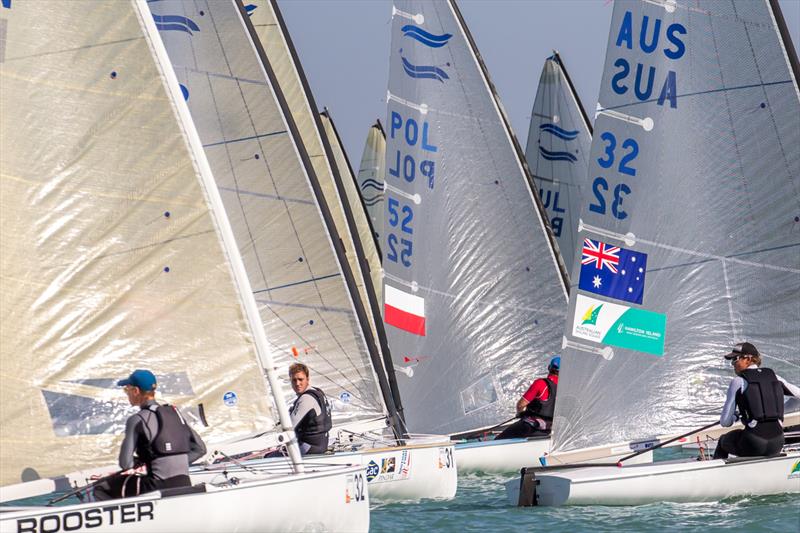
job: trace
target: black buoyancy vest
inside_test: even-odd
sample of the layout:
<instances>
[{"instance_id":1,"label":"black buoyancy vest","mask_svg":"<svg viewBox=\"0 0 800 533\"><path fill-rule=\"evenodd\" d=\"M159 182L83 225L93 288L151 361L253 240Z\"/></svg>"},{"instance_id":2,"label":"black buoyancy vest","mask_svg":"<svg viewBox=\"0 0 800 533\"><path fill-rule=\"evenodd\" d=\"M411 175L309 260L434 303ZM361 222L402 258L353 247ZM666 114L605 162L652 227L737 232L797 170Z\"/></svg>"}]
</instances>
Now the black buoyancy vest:
<instances>
[{"instance_id":1,"label":"black buoyancy vest","mask_svg":"<svg viewBox=\"0 0 800 533\"><path fill-rule=\"evenodd\" d=\"M536 398L527 404L524 414L537 417L547 420L552 420L554 413L554 409L557 390L557 384L548 378L543 379L548 389L548 395L547 400L543 400L540 398Z\"/></svg>"},{"instance_id":2,"label":"black buoyancy vest","mask_svg":"<svg viewBox=\"0 0 800 533\"><path fill-rule=\"evenodd\" d=\"M746 424L752 420L759 422L767 422L780 420L784 419L783 385L777 378L773 371L768 368L745 369L740 375L748 383L744 393L738 391L736 395L736 403L741 415L743 423Z\"/></svg>"},{"instance_id":3,"label":"black buoyancy vest","mask_svg":"<svg viewBox=\"0 0 800 533\"><path fill-rule=\"evenodd\" d=\"M293 411L297 403L303 395L308 394L312 395L315 399L320 407L321 414L314 416L310 412L295 430L299 437L304 437L325 434L332 428L332 424L331 407L324 392L317 388L309 386L305 392L298 396L293 405L292 408Z\"/></svg>"},{"instance_id":4,"label":"black buoyancy vest","mask_svg":"<svg viewBox=\"0 0 800 533\"><path fill-rule=\"evenodd\" d=\"M192 434L188 425L175 406L165 404L163 405L151 405L146 409L155 413L158 425L158 429L155 436L146 436L137 443L137 455L143 460L148 463L156 458L170 455L187 454L191 451ZM145 429L145 433L149 432L147 421L140 413Z\"/></svg>"}]
</instances>

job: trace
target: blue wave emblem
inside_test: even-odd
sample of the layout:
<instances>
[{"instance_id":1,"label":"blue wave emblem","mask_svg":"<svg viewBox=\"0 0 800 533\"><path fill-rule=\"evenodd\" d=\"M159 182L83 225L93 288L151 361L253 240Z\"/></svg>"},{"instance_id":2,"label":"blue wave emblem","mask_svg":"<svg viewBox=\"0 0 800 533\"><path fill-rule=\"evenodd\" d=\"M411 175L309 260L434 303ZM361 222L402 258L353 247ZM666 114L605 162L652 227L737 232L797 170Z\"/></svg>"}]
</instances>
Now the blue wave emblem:
<instances>
[{"instance_id":1,"label":"blue wave emblem","mask_svg":"<svg viewBox=\"0 0 800 533\"><path fill-rule=\"evenodd\" d=\"M404 25L401 29L404 35L413 39L429 47L435 48L439 48L447 44L452 35L447 33L440 35L432 34L414 25Z\"/></svg>"},{"instance_id":2,"label":"blue wave emblem","mask_svg":"<svg viewBox=\"0 0 800 533\"><path fill-rule=\"evenodd\" d=\"M2 7L10 9L11 7L11 0L2 0Z\"/></svg>"},{"instance_id":3,"label":"blue wave emblem","mask_svg":"<svg viewBox=\"0 0 800 533\"><path fill-rule=\"evenodd\" d=\"M444 83L444 80L449 79L449 77L445 71L435 66L416 66L410 63L406 58L402 57L403 67L407 75L413 78L422 79L434 79Z\"/></svg>"},{"instance_id":4,"label":"blue wave emblem","mask_svg":"<svg viewBox=\"0 0 800 533\"><path fill-rule=\"evenodd\" d=\"M183 31L193 36L193 31L200 31L200 29L194 21L186 17L175 15L166 15L162 16L154 14L153 15L154 20L159 31Z\"/></svg>"},{"instance_id":5,"label":"blue wave emblem","mask_svg":"<svg viewBox=\"0 0 800 533\"><path fill-rule=\"evenodd\" d=\"M251 16L253 11L259 6L252 4L248 4L244 6L246 12L248 16Z\"/></svg>"},{"instance_id":6,"label":"blue wave emblem","mask_svg":"<svg viewBox=\"0 0 800 533\"><path fill-rule=\"evenodd\" d=\"M179 84L182 94L186 102L189 98L189 92L187 87L182 84Z\"/></svg>"},{"instance_id":7,"label":"blue wave emblem","mask_svg":"<svg viewBox=\"0 0 800 533\"><path fill-rule=\"evenodd\" d=\"M382 183L374 179L370 178L365 180L364 180L360 186L362 190L366 190L367 188L371 187L381 192L385 191Z\"/></svg>"},{"instance_id":8,"label":"blue wave emblem","mask_svg":"<svg viewBox=\"0 0 800 533\"><path fill-rule=\"evenodd\" d=\"M540 146L539 149L540 154L547 160L552 161L563 161L576 162L577 160L576 156L568 152L564 152L556 151L552 152L547 150Z\"/></svg>"},{"instance_id":9,"label":"blue wave emblem","mask_svg":"<svg viewBox=\"0 0 800 533\"><path fill-rule=\"evenodd\" d=\"M561 128L551 123L540 124L540 130L550 133L562 139L567 140L574 140L577 136L579 132L577 130L573 131L568 131Z\"/></svg>"},{"instance_id":10,"label":"blue wave emblem","mask_svg":"<svg viewBox=\"0 0 800 533\"><path fill-rule=\"evenodd\" d=\"M377 196L369 198L364 197L363 200L365 205L371 207L376 205L384 200L383 195L377 195Z\"/></svg>"}]
</instances>

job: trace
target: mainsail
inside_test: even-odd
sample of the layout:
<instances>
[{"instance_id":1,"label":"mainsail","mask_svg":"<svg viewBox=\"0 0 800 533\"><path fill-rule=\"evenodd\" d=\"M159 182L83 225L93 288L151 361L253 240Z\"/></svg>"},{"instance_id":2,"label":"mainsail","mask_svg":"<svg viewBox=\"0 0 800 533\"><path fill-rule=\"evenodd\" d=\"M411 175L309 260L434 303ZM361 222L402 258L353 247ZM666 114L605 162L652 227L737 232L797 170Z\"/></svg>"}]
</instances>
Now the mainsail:
<instances>
[{"instance_id":1,"label":"mainsail","mask_svg":"<svg viewBox=\"0 0 800 533\"><path fill-rule=\"evenodd\" d=\"M600 96L582 216L584 244L574 264L573 280L581 288L572 292L566 334L571 346L563 355L553 436L555 450L567 450L690 430L718 417L732 371L723 356L735 342L752 341L764 355L764 365L796 384L800 376L798 306L800 299L800 155L800 98L797 62L776 1L684 2L646 0L615 2ZM613 266L621 292L605 283ZM640 259L632 269L631 257Z\"/></svg>"},{"instance_id":2,"label":"mainsail","mask_svg":"<svg viewBox=\"0 0 800 533\"><path fill-rule=\"evenodd\" d=\"M208 440L243 435L272 424L265 386L229 264L184 136L132 2L111 1L69 1L44 9L37 3L15 2L0 8L0 245L0 360L0 483L18 482L21 476L47 476L115 462L124 421L132 411L115 382L136 367L151 368L159 378L159 396L196 414L194 424ZM208 427L200 427L203 413Z\"/></svg>"},{"instance_id":3,"label":"mainsail","mask_svg":"<svg viewBox=\"0 0 800 533\"><path fill-rule=\"evenodd\" d=\"M525 155L532 175L538 187L539 194L546 211L565 265L571 266L577 241L577 224L581 206L581 188L587 174L592 133L591 125L559 54L555 53L545 61L540 78L533 107Z\"/></svg>"},{"instance_id":4,"label":"mainsail","mask_svg":"<svg viewBox=\"0 0 800 533\"><path fill-rule=\"evenodd\" d=\"M385 173L386 139L380 120L376 122L370 129L366 140L358 173L358 183L359 191L370 218L380 251L380 243L383 237L384 217L384 179Z\"/></svg>"},{"instance_id":5,"label":"mainsail","mask_svg":"<svg viewBox=\"0 0 800 533\"><path fill-rule=\"evenodd\" d=\"M377 301L382 301L382 292L381 260L375 235L366 206L359 192L359 186L329 111L327 109L319 114L324 126L325 134L331 146L334 156L334 161L341 179L341 185L346 193L346 200L352 213L358 229L358 237L364 249L371 279L376 292ZM363 304L365 308L369 309L371 303L366 300ZM371 321L377 318L370 315ZM379 314L377 321L381 320ZM379 327L383 327L382 322Z\"/></svg>"},{"instance_id":6,"label":"mainsail","mask_svg":"<svg viewBox=\"0 0 800 533\"><path fill-rule=\"evenodd\" d=\"M455 433L494 425L514 414L514 402L531 380L546 369L546 359L559 350L566 307L566 278L559 265L545 215L506 118L461 17L453 2L423 1L396 1L393 13L388 102L386 167L385 232L380 244L383 248L385 321L395 364L406 369L407 375L398 377L410 431Z\"/></svg>"},{"instance_id":7,"label":"mainsail","mask_svg":"<svg viewBox=\"0 0 800 533\"><path fill-rule=\"evenodd\" d=\"M334 417L337 424L384 416L384 407L370 361L369 352L348 286L349 268L341 264L335 249L340 237L330 237L337 230L324 219L328 210L325 199L315 193L315 171L305 151L310 134L301 135L294 109L299 108L297 89L287 85L289 58L273 51L262 58L257 51L260 46L242 22L235 2L198 2L187 0L150 3L155 21L179 18L192 22L192 32L177 31L170 25L161 26L161 35L181 84L230 219L278 366L285 380L285 368L296 360L310 367L312 384L323 389L333 401ZM253 18L271 16L270 4L264 3L249 12ZM284 73L282 80L274 79L273 63ZM285 94L296 103L289 106Z\"/></svg>"}]
</instances>

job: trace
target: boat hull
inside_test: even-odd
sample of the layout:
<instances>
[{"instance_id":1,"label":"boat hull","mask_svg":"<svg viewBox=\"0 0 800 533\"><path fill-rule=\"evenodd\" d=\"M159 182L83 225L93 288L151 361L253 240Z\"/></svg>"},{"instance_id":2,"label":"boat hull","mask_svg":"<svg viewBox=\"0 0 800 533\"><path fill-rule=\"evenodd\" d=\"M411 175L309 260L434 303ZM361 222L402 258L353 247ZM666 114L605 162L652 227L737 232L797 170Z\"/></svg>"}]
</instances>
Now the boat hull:
<instances>
[{"instance_id":1,"label":"boat hull","mask_svg":"<svg viewBox=\"0 0 800 533\"><path fill-rule=\"evenodd\" d=\"M369 490L361 467L333 467L296 475L277 474L263 479L244 480L237 485L208 486L206 492L170 495L170 491L149 493L139 497L58 507L30 507L0 512L0 533L35 533L67 531L157 531L161 533L238 531L249 532L313 530L318 531L369 531Z\"/></svg>"},{"instance_id":2,"label":"boat hull","mask_svg":"<svg viewBox=\"0 0 800 533\"><path fill-rule=\"evenodd\" d=\"M413 444L406 446L367 449L362 451L344 452L319 456L306 456L305 461L308 465L328 464L361 464L369 487L371 501L381 503L425 499L449 499L454 497L457 489L457 470L453 444L439 442L431 444ZM223 465L216 465L199 470L193 468L192 475L193 482L207 482L212 483L225 480L220 474L223 470L230 475L245 477L252 475L244 469L233 467L229 464ZM282 458L243 461L241 465L257 469L287 462Z\"/></svg>"},{"instance_id":3,"label":"boat hull","mask_svg":"<svg viewBox=\"0 0 800 533\"><path fill-rule=\"evenodd\" d=\"M781 457L702 461L685 460L617 467L587 467L549 472L545 471L535 473L536 487L536 505L639 505L657 502L691 502L714 501L737 496L789 493L800 493L800 452L791 452ZM522 481L518 478L506 483L507 496L512 504L518 505Z\"/></svg>"},{"instance_id":4,"label":"boat hull","mask_svg":"<svg viewBox=\"0 0 800 533\"><path fill-rule=\"evenodd\" d=\"M539 463L539 458L549 451L550 445L550 439L514 439L455 443L455 454L458 471L462 473L473 472L500 473L518 472L521 468Z\"/></svg>"}]
</instances>

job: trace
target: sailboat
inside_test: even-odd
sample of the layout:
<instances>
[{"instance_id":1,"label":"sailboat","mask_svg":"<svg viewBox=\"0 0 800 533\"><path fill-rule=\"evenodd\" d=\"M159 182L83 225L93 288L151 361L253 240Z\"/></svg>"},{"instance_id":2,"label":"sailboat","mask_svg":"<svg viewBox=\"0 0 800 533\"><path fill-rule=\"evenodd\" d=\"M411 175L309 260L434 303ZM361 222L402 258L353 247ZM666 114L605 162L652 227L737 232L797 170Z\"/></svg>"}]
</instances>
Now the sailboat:
<instances>
[{"instance_id":1,"label":"sailboat","mask_svg":"<svg viewBox=\"0 0 800 533\"><path fill-rule=\"evenodd\" d=\"M572 265L577 236L577 223L580 212L582 190L581 185L585 180L588 169L592 131L592 126L571 80L563 60L557 51L544 62L532 110L525 155L531 174L538 187L539 195L546 210L564 265Z\"/></svg>"},{"instance_id":2,"label":"sailboat","mask_svg":"<svg viewBox=\"0 0 800 533\"><path fill-rule=\"evenodd\" d=\"M719 416L732 371L723 357L734 343L748 341L758 346L766 367L797 383L800 334L794 319L800 297L800 228L797 214L800 161L793 146L800 144L800 96L797 58L777 1L683 2L649 1L615 2L597 113L589 174L589 196L582 209L579 231L584 241L576 257L595 257L585 265L576 259L572 276L580 282L571 297L553 438L556 453L623 440L655 443L654 434L681 435ZM737 496L800 492L800 450L788 446L780 456L656 462L652 464L558 469L529 468L523 478L506 484L511 502L527 505L593 504L630 505L664 501L705 501ZM797 413L785 415L784 426L796 424ZM605 276L613 265L621 278Z\"/></svg>"},{"instance_id":3,"label":"sailboat","mask_svg":"<svg viewBox=\"0 0 800 533\"><path fill-rule=\"evenodd\" d=\"M369 526L368 490L361 466L310 467L300 459L252 292L216 185L153 18L145 1L93 1L48 3L2 2L0 21L4 37L0 43L0 143L2 319L2 362L0 457L3 485L19 476L29 479L112 462L119 445L119 423L126 418L114 384L123 370L146 365L165 370L168 397L195 396L203 403L191 411L207 423L204 435L241 434L272 418L267 395L273 393L283 434L288 440L291 460L287 468L248 480L157 492L115 501L51 507L40 505L1 508L1 532L105 529L179 531L337 529L366 531ZM314 507L299 509L296 502L313 490ZM255 362L267 369L268 388ZM219 509L212 515L195 511L202 507Z\"/></svg>"},{"instance_id":4,"label":"sailboat","mask_svg":"<svg viewBox=\"0 0 800 533\"><path fill-rule=\"evenodd\" d=\"M480 434L509 419L520 393L546 368L548 359L560 350L562 325L566 312L568 279L534 183L485 68L455 2L402 2L394 2L386 135L385 221L381 244L384 272L384 319L395 365L407 370L397 375L409 430L425 433L443 432L455 437ZM461 442L456 443L456 460L459 470L510 471L527 464L548 449L548 438Z\"/></svg>"},{"instance_id":5,"label":"sailboat","mask_svg":"<svg viewBox=\"0 0 800 533\"><path fill-rule=\"evenodd\" d=\"M375 123L370 127L362 154L357 177L359 192L371 222L378 245L379 250L383 233L384 217L384 187L386 142L385 133L379 119Z\"/></svg>"},{"instance_id":6,"label":"sailboat","mask_svg":"<svg viewBox=\"0 0 800 533\"><path fill-rule=\"evenodd\" d=\"M383 333L372 317L379 307L372 291L363 245L351 236L359 230L348 205L344 203L334 154L275 2L250 3L243 32L238 13L230 3L211 3L204 7L188 1L158 2L150 4L155 19L180 16L192 20L198 29L192 35L163 28L161 32L227 208L260 308L262 321L276 352L276 363L284 368L299 360L311 368L311 381L333 398L333 454L319 459L326 463L363 463L368 484L381 487L373 493L385 500L453 497L458 486L455 465L441 459L452 456L452 445L445 437L410 440L400 418L393 368L385 366L379 339ZM226 456L234 449L264 455L265 439L244 440L217 448ZM232 466L226 462L194 473L198 480ZM244 462L248 468L274 464L274 460ZM391 433L384 435L388 423Z\"/></svg>"}]
</instances>

